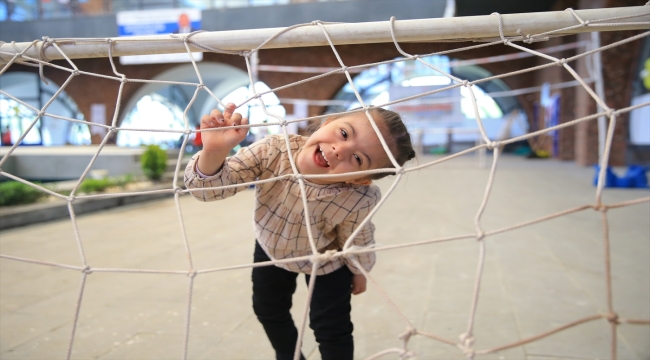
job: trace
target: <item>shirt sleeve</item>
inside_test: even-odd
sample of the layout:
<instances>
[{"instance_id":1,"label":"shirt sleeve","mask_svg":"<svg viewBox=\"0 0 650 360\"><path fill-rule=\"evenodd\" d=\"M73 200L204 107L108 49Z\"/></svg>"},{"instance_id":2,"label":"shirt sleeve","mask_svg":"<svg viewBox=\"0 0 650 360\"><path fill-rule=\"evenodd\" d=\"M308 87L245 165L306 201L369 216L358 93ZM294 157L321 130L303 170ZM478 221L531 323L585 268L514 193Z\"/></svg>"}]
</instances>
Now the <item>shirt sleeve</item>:
<instances>
[{"instance_id":1,"label":"shirt sleeve","mask_svg":"<svg viewBox=\"0 0 650 360\"><path fill-rule=\"evenodd\" d=\"M350 235L360 226L363 221L373 209L381 197L379 189L373 186L365 195L362 203L356 211L350 213L339 227L339 231L338 236L342 247ZM368 247L375 244L374 237L375 225L370 221L368 221L353 240L352 244L357 247ZM370 272L376 261L376 256L374 252L367 252L358 254L352 255L366 272ZM357 268L352 259L344 258L345 263L353 274L362 274L361 270Z\"/></svg>"},{"instance_id":2,"label":"shirt sleeve","mask_svg":"<svg viewBox=\"0 0 650 360\"><path fill-rule=\"evenodd\" d=\"M211 201L224 199L233 195L240 191L248 188L248 186L235 186L239 184L255 181L266 167L270 154L268 143L269 142L265 139L255 143L248 147L241 148L236 154L231 157L226 158L221 169L217 174L210 176L205 176L198 171L197 163L201 153L200 151L191 158L185 170L184 177L184 183L188 189L205 189L201 191L192 191L191 194L197 199L203 201Z\"/></svg>"}]
</instances>

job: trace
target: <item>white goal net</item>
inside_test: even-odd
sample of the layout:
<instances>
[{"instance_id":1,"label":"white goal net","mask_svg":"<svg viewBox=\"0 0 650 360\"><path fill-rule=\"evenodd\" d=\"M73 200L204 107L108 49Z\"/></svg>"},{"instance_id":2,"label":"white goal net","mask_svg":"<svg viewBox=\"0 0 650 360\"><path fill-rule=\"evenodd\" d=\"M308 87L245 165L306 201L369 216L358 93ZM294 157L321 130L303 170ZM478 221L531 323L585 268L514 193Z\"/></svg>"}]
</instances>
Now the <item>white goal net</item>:
<instances>
[{"instance_id":1,"label":"white goal net","mask_svg":"<svg viewBox=\"0 0 650 360\"><path fill-rule=\"evenodd\" d=\"M611 358L617 358L617 330L620 324L650 325L650 319L638 318L636 314L620 314L614 303L608 226L610 210L650 202L650 197L644 196L628 201L608 203L603 200L606 170L618 117L649 104L645 103L622 108L611 108L594 87L580 76L573 65L574 61L650 36L650 6L587 10L567 10L563 12L482 16L466 18L389 21L359 24L326 23L319 21L284 28L210 33L206 32L164 36L94 39L45 39L28 43L0 42L0 76L15 64L54 68L69 73L68 79L40 109L9 93L0 91L3 96L23 105L34 113L33 120L0 161L0 176L26 184L67 202L80 262L76 264L21 257L2 252L3 262L19 262L78 271L81 279L66 356L71 359L75 347L78 318L87 294L86 279L94 273L124 273L169 274L187 276L188 288L182 343L183 351L178 357L187 358L190 338L199 330L191 329L194 279L208 274L258 266L269 266L279 261L256 264L245 262L235 266L221 266L215 263L213 268L197 268L193 262L192 240L188 238L179 198L190 192L178 180L186 147L191 136L199 131L189 124L188 110L200 93L205 92L224 107L222 102L203 81L199 67L193 62L197 79L196 83L158 82L195 87L194 96L189 100L184 116L185 129L179 130L121 128L119 123L122 88L129 82L150 83L155 80L130 78L119 72L113 61L113 56L201 51L222 53L242 57L246 64L251 85L255 83L258 69L254 57L261 49L314 46L329 46L341 66L261 93L251 86L252 96L237 107L253 102L259 103L272 121L239 127L279 126L288 139L290 124L321 120L327 115L288 119L266 110L263 96L290 87L312 82L334 75L345 75L362 108L342 113L365 111L395 168L372 170L365 173L388 172L396 175L382 199L363 224L371 220L384 206L407 173L417 177L418 170L433 167L466 154L486 150L492 153L488 179L472 225L474 231L435 239L404 238L398 245L378 244L368 249L351 246L356 232L351 235L342 251L281 261L311 261L314 267L335 257L349 257L353 254L377 252L390 256L391 250L405 248L415 251L423 245L475 238L479 254L473 281L474 285L464 331L453 339L418 328L373 273L366 273L370 286L377 290L389 308L403 321L404 331L393 335L401 341L401 346L389 346L367 357L371 359L389 356L404 358L427 357L412 350L412 340L416 337L456 348L469 359L525 345L567 329L604 319L611 325ZM491 348L476 348L475 318L480 301L487 242L490 237L588 210L598 211L602 225L602 237L605 291L606 311L566 321L560 326L544 330L533 336L515 339ZM600 173L592 202L499 228L486 228L481 220L489 202L503 146L583 123L598 121L604 124L600 160ZM1 169L37 122L46 115L64 122L88 124L84 121L48 113L48 107L66 88L78 76L101 77L119 83L120 90L110 124L87 123L104 129L107 133L70 194L62 194ZM79 230L73 204L80 200L107 197L126 197L154 192L166 193L176 201L177 220L186 253L187 267L173 270L98 267L87 259L84 250L84 237ZM591 98L598 110L590 115L507 139L490 138L484 129L474 90L475 86L491 80L515 76L550 67L561 67ZM455 154L403 167L396 162L368 111L374 107L387 107L428 96L437 92L466 88L471 99L481 143ZM178 159L173 184L168 189L105 194L79 194L79 188L110 139L121 131L147 131L176 133L184 138ZM449 79L452 85L375 105L367 104L354 85L353 73L378 65L405 61L415 61ZM422 60L425 56L450 54L483 47L511 47L522 53L545 60L544 64L470 81L456 76ZM596 31L615 31L638 30L635 36L597 48L590 49L570 58L561 58L533 49L530 44L559 36ZM403 56L399 59L348 67L337 50L337 44L392 43ZM471 41L476 43L433 54L410 54L403 50L400 42ZM77 67L75 59L106 57L115 73L110 76L93 73ZM305 306L300 321L296 358L306 327L309 307ZM320 176L300 174L293 163L294 172L291 176L299 180L304 192L304 180ZM54 64L52 60L65 60L66 66ZM307 300L315 284L309 283ZM312 248L316 249L314 240L310 238ZM246 185L254 185L263 181L255 181Z\"/></svg>"}]
</instances>

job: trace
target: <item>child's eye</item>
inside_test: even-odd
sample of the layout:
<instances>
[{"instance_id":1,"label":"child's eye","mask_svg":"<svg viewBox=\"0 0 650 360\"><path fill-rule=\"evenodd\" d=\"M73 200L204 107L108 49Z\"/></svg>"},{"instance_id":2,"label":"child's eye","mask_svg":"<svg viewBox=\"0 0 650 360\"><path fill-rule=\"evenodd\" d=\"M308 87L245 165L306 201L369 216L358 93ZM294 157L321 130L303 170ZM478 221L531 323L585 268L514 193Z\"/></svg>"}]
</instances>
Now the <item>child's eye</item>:
<instances>
[{"instance_id":1,"label":"child's eye","mask_svg":"<svg viewBox=\"0 0 650 360\"><path fill-rule=\"evenodd\" d=\"M358 165L362 165L362 160L360 156L356 155L354 155L355 160L357 161Z\"/></svg>"},{"instance_id":2,"label":"child's eye","mask_svg":"<svg viewBox=\"0 0 650 360\"><path fill-rule=\"evenodd\" d=\"M341 128L341 133L344 139L347 139L348 135L346 130L342 129Z\"/></svg>"}]
</instances>

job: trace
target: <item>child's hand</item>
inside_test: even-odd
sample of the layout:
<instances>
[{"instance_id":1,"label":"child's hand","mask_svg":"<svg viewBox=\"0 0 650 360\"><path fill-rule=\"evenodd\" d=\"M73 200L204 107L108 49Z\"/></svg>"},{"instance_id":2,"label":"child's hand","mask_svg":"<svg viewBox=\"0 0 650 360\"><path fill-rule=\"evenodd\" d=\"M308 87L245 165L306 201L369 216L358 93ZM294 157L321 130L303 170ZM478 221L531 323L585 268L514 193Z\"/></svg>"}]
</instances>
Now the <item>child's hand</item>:
<instances>
[{"instance_id":1,"label":"child's hand","mask_svg":"<svg viewBox=\"0 0 650 360\"><path fill-rule=\"evenodd\" d=\"M210 131L202 132L203 149L197 163L198 169L202 174L209 176L216 174L221 167L230 151L238 144L245 139L248 130L245 128L237 128L218 131ZM201 119L200 130L210 129L236 125L244 125L248 124L248 120L237 113L233 113L235 109L235 104L229 103L226 107L223 114L218 109L212 110L211 115L204 115Z\"/></svg>"},{"instance_id":2,"label":"child's hand","mask_svg":"<svg viewBox=\"0 0 650 360\"><path fill-rule=\"evenodd\" d=\"M228 152L245 139L248 129L246 128L239 128L235 129L229 129L218 131L207 131L202 133L203 151L224 151ZM248 124L248 119L244 118L238 113L234 113L235 108L235 104L229 102L224 110L223 114L218 109L214 109L209 115L204 115L201 119L200 129L202 130L237 125L244 125Z\"/></svg>"},{"instance_id":3,"label":"child's hand","mask_svg":"<svg viewBox=\"0 0 650 360\"><path fill-rule=\"evenodd\" d=\"M364 275L362 274L354 274L353 277L352 284L352 288L351 290L353 295L357 295L362 293L365 292L366 288L366 279Z\"/></svg>"}]
</instances>

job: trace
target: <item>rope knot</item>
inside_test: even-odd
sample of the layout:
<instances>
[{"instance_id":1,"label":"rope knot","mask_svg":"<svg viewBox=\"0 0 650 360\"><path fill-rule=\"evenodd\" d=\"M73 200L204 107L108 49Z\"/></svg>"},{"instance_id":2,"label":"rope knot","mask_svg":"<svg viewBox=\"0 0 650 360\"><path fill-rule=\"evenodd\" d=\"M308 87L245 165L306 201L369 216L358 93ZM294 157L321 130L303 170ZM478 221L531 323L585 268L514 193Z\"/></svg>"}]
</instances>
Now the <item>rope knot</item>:
<instances>
[{"instance_id":1,"label":"rope knot","mask_svg":"<svg viewBox=\"0 0 650 360\"><path fill-rule=\"evenodd\" d=\"M322 21L320 20L315 20L311 22L311 25L317 25L322 23Z\"/></svg>"},{"instance_id":2,"label":"rope knot","mask_svg":"<svg viewBox=\"0 0 650 360\"><path fill-rule=\"evenodd\" d=\"M400 359L407 359L412 358L416 356L416 353L413 352L405 349L401 349L399 356Z\"/></svg>"},{"instance_id":3,"label":"rope knot","mask_svg":"<svg viewBox=\"0 0 650 360\"><path fill-rule=\"evenodd\" d=\"M177 194L181 194L183 191L183 189L177 186L178 187L174 188L174 193Z\"/></svg>"},{"instance_id":4,"label":"rope knot","mask_svg":"<svg viewBox=\"0 0 650 360\"><path fill-rule=\"evenodd\" d=\"M282 119L279 123L279 125L283 127L287 125L287 121L286 119Z\"/></svg>"},{"instance_id":5,"label":"rope knot","mask_svg":"<svg viewBox=\"0 0 650 360\"><path fill-rule=\"evenodd\" d=\"M559 59L556 63L557 66L564 66L567 62L565 58L561 58L563 59Z\"/></svg>"},{"instance_id":6,"label":"rope knot","mask_svg":"<svg viewBox=\"0 0 650 360\"><path fill-rule=\"evenodd\" d=\"M414 328L410 326L408 326L405 332L399 335L397 339L409 341L410 337L417 334L417 330Z\"/></svg>"},{"instance_id":7,"label":"rope knot","mask_svg":"<svg viewBox=\"0 0 650 360\"><path fill-rule=\"evenodd\" d=\"M53 40L46 36L42 37L43 42L41 45L39 52L39 58L43 61L49 62L50 61L45 55L45 51L47 47L51 46L54 42ZM42 79L44 79L43 72L43 64L39 64L39 73ZM16 42L12 41L12 46L13 44L15 48L15 43ZM44 80L44 81L47 85L48 82Z\"/></svg>"},{"instance_id":8,"label":"rope knot","mask_svg":"<svg viewBox=\"0 0 650 360\"><path fill-rule=\"evenodd\" d=\"M193 278L197 275L197 271L195 269L191 269L193 270L190 270L187 274L188 277Z\"/></svg>"},{"instance_id":9,"label":"rope knot","mask_svg":"<svg viewBox=\"0 0 650 360\"><path fill-rule=\"evenodd\" d=\"M615 113L615 111L614 110L610 108L609 110L608 108L606 112L608 117L612 117Z\"/></svg>"},{"instance_id":10,"label":"rope knot","mask_svg":"<svg viewBox=\"0 0 650 360\"><path fill-rule=\"evenodd\" d=\"M318 261L320 263L324 263L328 262L332 260L336 257L337 250L328 250L323 253L319 253L319 254L314 256L314 260Z\"/></svg>"},{"instance_id":11,"label":"rope knot","mask_svg":"<svg viewBox=\"0 0 650 360\"><path fill-rule=\"evenodd\" d=\"M462 83L463 86L466 87L470 87L469 82L468 80L463 80Z\"/></svg>"},{"instance_id":12,"label":"rope knot","mask_svg":"<svg viewBox=\"0 0 650 360\"><path fill-rule=\"evenodd\" d=\"M342 66L342 68L340 68L344 71L342 72L348 72L348 66Z\"/></svg>"},{"instance_id":13,"label":"rope knot","mask_svg":"<svg viewBox=\"0 0 650 360\"><path fill-rule=\"evenodd\" d=\"M618 318L618 314L616 313L608 313L610 314L606 314L605 317L609 322L615 324L619 324Z\"/></svg>"},{"instance_id":14,"label":"rope knot","mask_svg":"<svg viewBox=\"0 0 650 360\"><path fill-rule=\"evenodd\" d=\"M86 266L80 270L85 274L90 275L88 274L92 274L92 270L89 266Z\"/></svg>"},{"instance_id":15,"label":"rope knot","mask_svg":"<svg viewBox=\"0 0 650 360\"><path fill-rule=\"evenodd\" d=\"M590 20L585 20L583 24L584 26L588 26L590 24Z\"/></svg>"},{"instance_id":16,"label":"rope knot","mask_svg":"<svg viewBox=\"0 0 650 360\"><path fill-rule=\"evenodd\" d=\"M117 127L113 126L112 125L109 129L110 132L115 133L118 131Z\"/></svg>"},{"instance_id":17,"label":"rope knot","mask_svg":"<svg viewBox=\"0 0 650 360\"><path fill-rule=\"evenodd\" d=\"M402 174L403 174L405 170L404 167L401 166L395 170L395 175Z\"/></svg>"},{"instance_id":18,"label":"rope knot","mask_svg":"<svg viewBox=\"0 0 650 360\"><path fill-rule=\"evenodd\" d=\"M486 145L488 149L492 150L493 149L497 148L499 146L499 142L497 141L489 141Z\"/></svg>"},{"instance_id":19,"label":"rope knot","mask_svg":"<svg viewBox=\"0 0 650 360\"><path fill-rule=\"evenodd\" d=\"M191 134L192 132L192 130L188 129L186 129L183 133L187 135Z\"/></svg>"},{"instance_id":20,"label":"rope knot","mask_svg":"<svg viewBox=\"0 0 650 360\"><path fill-rule=\"evenodd\" d=\"M294 179L299 180L303 180L304 178L305 177L301 174L294 174L293 177Z\"/></svg>"},{"instance_id":21,"label":"rope knot","mask_svg":"<svg viewBox=\"0 0 650 360\"><path fill-rule=\"evenodd\" d=\"M122 83L126 83L130 80L125 76L123 75L120 81Z\"/></svg>"},{"instance_id":22,"label":"rope knot","mask_svg":"<svg viewBox=\"0 0 650 360\"><path fill-rule=\"evenodd\" d=\"M80 73L81 72L77 69L76 69L71 72L72 76L78 76Z\"/></svg>"},{"instance_id":23,"label":"rope knot","mask_svg":"<svg viewBox=\"0 0 650 360\"><path fill-rule=\"evenodd\" d=\"M485 235L485 234L481 229L479 232L478 230L476 237L477 237L477 241L482 241L484 239Z\"/></svg>"},{"instance_id":24,"label":"rope knot","mask_svg":"<svg viewBox=\"0 0 650 360\"><path fill-rule=\"evenodd\" d=\"M469 359L473 359L475 355L475 351L472 347L472 346L474 342L474 337L467 333L462 333L464 334L461 334L459 338L460 338L462 344L458 346L463 352L465 356Z\"/></svg>"},{"instance_id":25,"label":"rope knot","mask_svg":"<svg viewBox=\"0 0 650 360\"><path fill-rule=\"evenodd\" d=\"M474 349L470 348L466 348L462 350L464 354L468 359L474 359L475 353Z\"/></svg>"},{"instance_id":26,"label":"rope knot","mask_svg":"<svg viewBox=\"0 0 650 360\"><path fill-rule=\"evenodd\" d=\"M42 117L45 115L45 111L41 110L40 109L37 113L37 117L41 118Z\"/></svg>"},{"instance_id":27,"label":"rope knot","mask_svg":"<svg viewBox=\"0 0 650 360\"><path fill-rule=\"evenodd\" d=\"M69 203L73 203L75 201L76 197L74 196L70 196L66 197L66 199Z\"/></svg>"},{"instance_id":28,"label":"rope knot","mask_svg":"<svg viewBox=\"0 0 650 360\"><path fill-rule=\"evenodd\" d=\"M475 340L473 336L472 335L467 333L464 333L459 336L463 346L467 348L470 348L473 344Z\"/></svg>"}]
</instances>

